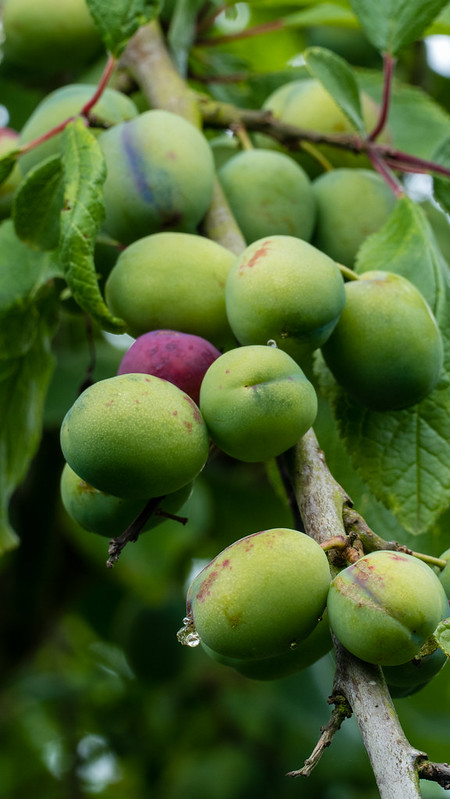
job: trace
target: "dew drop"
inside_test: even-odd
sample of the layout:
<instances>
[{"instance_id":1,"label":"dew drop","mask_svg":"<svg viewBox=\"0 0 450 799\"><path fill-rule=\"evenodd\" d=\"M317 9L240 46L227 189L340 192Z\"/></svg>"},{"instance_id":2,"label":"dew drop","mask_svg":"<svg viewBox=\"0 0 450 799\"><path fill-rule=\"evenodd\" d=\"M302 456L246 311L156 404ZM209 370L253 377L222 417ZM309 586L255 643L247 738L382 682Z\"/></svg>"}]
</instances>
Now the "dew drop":
<instances>
[{"instance_id":1,"label":"dew drop","mask_svg":"<svg viewBox=\"0 0 450 799\"><path fill-rule=\"evenodd\" d=\"M275 340L273 339L269 339L267 342L267 346L275 348L277 348L277 344Z\"/></svg>"},{"instance_id":2,"label":"dew drop","mask_svg":"<svg viewBox=\"0 0 450 799\"><path fill-rule=\"evenodd\" d=\"M194 623L192 617L186 616L183 620L183 626L178 630L177 635L177 639L181 644L192 648L197 646L200 642L200 637L197 632L195 628Z\"/></svg>"}]
</instances>

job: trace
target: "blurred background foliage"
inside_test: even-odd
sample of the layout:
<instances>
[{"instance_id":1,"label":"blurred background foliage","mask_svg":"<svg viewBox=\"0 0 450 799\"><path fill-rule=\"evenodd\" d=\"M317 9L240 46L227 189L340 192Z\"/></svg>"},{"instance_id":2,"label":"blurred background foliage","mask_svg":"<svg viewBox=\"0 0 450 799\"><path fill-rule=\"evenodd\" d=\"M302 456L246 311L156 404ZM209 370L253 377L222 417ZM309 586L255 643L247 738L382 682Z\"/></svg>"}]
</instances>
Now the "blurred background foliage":
<instances>
[{"instance_id":1,"label":"blurred background foliage","mask_svg":"<svg viewBox=\"0 0 450 799\"><path fill-rule=\"evenodd\" d=\"M308 781L283 776L308 758L330 713L327 702L333 679L333 662L330 654L302 673L273 682L253 682L209 660L202 650L182 647L175 638L185 613L185 590L192 570L243 535L275 526L292 526L292 517L273 464L249 466L215 453L180 514L189 518L186 526L168 520L124 550L114 570L106 570L107 540L87 533L70 521L60 504L59 481L63 460L59 446L59 426L85 378L91 360L84 317L65 304L54 343L57 365L47 399L43 440L27 477L14 495L10 517L22 544L0 561L0 799L79 799L93 795L106 799L242 799L246 798L375 799L379 794L354 720L347 720ZM320 26L284 30L211 48L195 47L189 63L193 87L205 90L205 75L243 73L240 81L207 83L209 92L220 99L256 108L280 84L303 73L298 54L311 43L331 48L356 66L362 85L377 98L381 87L379 58L358 29ZM403 104L391 116L396 135L433 151L435 139L448 130L449 80L430 66L428 46L421 41L404 52L397 71L398 79L433 96L427 134L411 126L411 113L419 95L397 92ZM450 686L447 668L423 690L407 699L395 700L401 723L413 744L437 761L449 760ZM0 102L10 115L1 122L19 130L41 98L52 89L71 80L97 80L99 68L80 74L51 76L44 83L37 72L20 74L4 61L0 63ZM338 443L326 452L332 471L352 496L357 507L382 536L412 543L393 517L370 496ZM292 10L239 3L237 13L218 21L214 34L268 21ZM114 374L123 351L97 330L95 380ZM448 512L428 534L414 539L414 547L438 555L445 547ZM317 426L318 439L330 442L331 413L323 404ZM424 799L446 795L434 784L421 783Z\"/></svg>"}]
</instances>

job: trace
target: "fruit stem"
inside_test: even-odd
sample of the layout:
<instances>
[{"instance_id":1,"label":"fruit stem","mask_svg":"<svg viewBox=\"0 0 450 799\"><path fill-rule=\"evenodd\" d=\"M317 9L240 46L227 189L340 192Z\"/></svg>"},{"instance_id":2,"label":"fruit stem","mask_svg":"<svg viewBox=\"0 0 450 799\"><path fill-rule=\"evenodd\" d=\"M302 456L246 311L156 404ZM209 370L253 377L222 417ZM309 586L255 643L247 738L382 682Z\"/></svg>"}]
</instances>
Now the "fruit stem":
<instances>
[{"instance_id":1,"label":"fruit stem","mask_svg":"<svg viewBox=\"0 0 450 799\"><path fill-rule=\"evenodd\" d=\"M117 64L117 60L113 55L109 55L108 59L101 77L94 93L90 100L84 105L81 111L81 115L87 118L91 110L98 101L104 92Z\"/></svg>"},{"instance_id":2,"label":"fruit stem","mask_svg":"<svg viewBox=\"0 0 450 799\"><path fill-rule=\"evenodd\" d=\"M382 101L378 119L375 126L368 136L368 141L374 141L380 134L383 130L386 124L389 111L392 85L393 74L395 69L396 59L388 53L383 53L383 59L384 71L383 92Z\"/></svg>"},{"instance_id":3,"label":"fruit stem","mask_svg":"<svg viewBox=\"0 0 450 799\"><path fill-rule=\"evenodd\" d=\"M431 566L435 566L441 570L445 568L448 562L447 560L429 555L425 553L421 553L411 550L410 554Z\"/></svg>"},{"instance_id":4,"label":"fruit stem","mask_svg":"<svg viewBox=\"0 0 450 799\"><path fill-rule=\"evenodd\" d=\"M348 267L342 264L336 263L344 279L350 281L359 280L360 276L354 271Z\"/></svg>"},{"instance_id":5,"label":"fruit stem","mask_svg":"<svg viewBox=\"0 0 450 799\"><path fill-rule=\"evenodd\" d=\"M159 504L164 499L164 495L150 499L143 509L123 533L110 541L108 552L109 557L106 563L107 568L112 568L118 560L123 549L128 543L137 541L143 527L152 514L155 512Z\"/></svg>"}]
</instances>

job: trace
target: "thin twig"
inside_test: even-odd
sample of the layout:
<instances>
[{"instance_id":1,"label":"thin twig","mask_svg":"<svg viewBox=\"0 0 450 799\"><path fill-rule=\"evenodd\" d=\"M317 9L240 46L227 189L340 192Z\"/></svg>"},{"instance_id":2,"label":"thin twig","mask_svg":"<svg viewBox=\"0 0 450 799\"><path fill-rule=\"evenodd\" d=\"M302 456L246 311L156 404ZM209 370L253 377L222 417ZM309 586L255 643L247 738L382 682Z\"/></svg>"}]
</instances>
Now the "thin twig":
<instances>
[{"instance_id":1,"label":"thin twig","mask_svg":"<svg viewBox=\"0 0 450 799\"><path fill-rule=\"evenodd\" d=\"M305 761L304 765L299 769L288 772L286 776L295 777L309 777L313 770L319 762L326 748L329 747L335 734L340 728L344 720L351 717L352 711L346 698L342 696L335 696L330 698L329 702L335 705L332 711L329 721L321 729L321 735L312 753Z\"/></svg>"},{"instance_id":2,"label":"thin twig","mask_svg":"<svg viewBox=\"0 0 450 799\"><path fill-rule=\"evenodd\" d=\"M111 540L109 545L108 552L109 557L105 565L111 569L118 560L123 549L129 543L136 542L146 522L154 512L164 497L159 497L151 498L139 514L121 535Z\"/></svg>"},{"instance_id":3,"label":"thin twig","mask_svg":"<svg viewBox=\"0 0 450 799\"><path fill-rule=\"evenodd\" d=\"M368 141L374 141L378 137L385 127L387 121L390 105L393 75L396 62L396 59L386 52L383 57L384 67L383 93L379 116L375 126L368 136Z\"/></svg>"}]
</instances>

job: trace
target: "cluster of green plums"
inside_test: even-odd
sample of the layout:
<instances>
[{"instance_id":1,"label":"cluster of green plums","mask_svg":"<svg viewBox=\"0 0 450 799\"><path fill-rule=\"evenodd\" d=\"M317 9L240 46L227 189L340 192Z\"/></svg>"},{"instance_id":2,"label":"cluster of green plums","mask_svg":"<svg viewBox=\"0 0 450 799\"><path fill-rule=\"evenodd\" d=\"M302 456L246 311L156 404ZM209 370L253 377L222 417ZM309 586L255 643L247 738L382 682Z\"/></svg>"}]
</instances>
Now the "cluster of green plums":
<instances>
[{"instance_id":1,"label":"cluster of green plums","mask_svg":"<svg viewBox=\"0 0 450 799\"><path fill-rule=\"evenodd\" d=\"M331 631L349 652L370 664L382 666L386 680L394 696L406 696L420 689L445 665L447 658L432 637L437 626L449 613L449 601L444 588L445 568L440 579L431 567L418 558L396 551L379 550L367 554L331 577L327 558L321 546L305 534L289 528L275 528L246 536L225 549L197 574L188 589L186 618L179 634L180 641L191 646L199 643L212 658L254 679L277 679L306 668L332 648Z\"/></svg>"}]
</instances>

